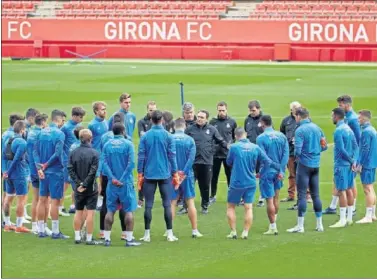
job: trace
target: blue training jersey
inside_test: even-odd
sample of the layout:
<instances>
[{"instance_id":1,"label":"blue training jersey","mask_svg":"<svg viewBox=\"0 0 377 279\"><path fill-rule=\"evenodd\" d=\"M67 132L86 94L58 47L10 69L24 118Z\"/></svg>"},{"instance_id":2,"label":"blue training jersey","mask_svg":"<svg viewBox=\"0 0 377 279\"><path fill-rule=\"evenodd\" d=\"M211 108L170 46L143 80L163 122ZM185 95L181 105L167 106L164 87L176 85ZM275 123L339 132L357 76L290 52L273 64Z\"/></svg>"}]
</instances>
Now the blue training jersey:
<instances>
[{"instance_id":1,"label":"blue training jersey","mask_svg":"<svg viewBox=\"0 0 377 279\"><path fill-rule=\"evenodd\" d=\"M105 119L97 117L96 117L89 123L88 128L92 133L93 136L92 141L92 147L99 152L101 151L101 140L103 135L107 132L108 132L108 123Z\"/></svg>"},{"instance_id":2,"label":"blue training jersey","mask_svg":"<svg viewBox=\"0 0 377 279\"><path fill-rule=\"evenodd\" d=\"M144 177L148 179L154 179L159 180L171 178L172 173L176 173L177 169L176 148L172 135L164 129L163 125L154 125L151 129L142 136L140 140L138 152L138 164L137 169L138 173L144 174Z\"/></svg>"},{"instance_id":3,"label":"blue training jersey","mask_svg":"<svg viewBox=\"0 0 377 279\"><path fill-rule=\"evenodd\" d=\"M360 165L364 168L369 169L377 168L377 134L376 130L370 123L366 123L366 124L362 126L362 131L360 141L360 148L359 152L358 165Z\"/></svg>"},{"instance_id":4,"label":"blue training jersey","mask_svg":"<svg viewBox=\"0 0 377 279\"><path fill-rule=\"evenodd\" d=\"M243 139L231 145L227 157L226 162L232 169L230 183L230 187L235 188L243 188L256 187L256 181L255 172L257 164L259 163L269 167L270 165L276 169L276 170L280 170L280 165L273 163L259 146L250 142L248 139Z\"/></svg>"},{"instance_id":5,"label":"blue training jersey","mask_svg":"<svg viewBox=\"0 0 377 279\"><path fill-rule=\"evenodd\" d=\"M345 123L350 127L354 134L356 139L357 144L359 144L361 135L361 128L358 121L358 117L356 113L352 110L346 112Z\"/></svg>"},{"instance_id":6,"label":"blue training jersey","mask_svg":"<svg viewBox=\"0 0 377 279\"><path fill-rule=\"evenodd\" d=\"M44 129L42 129L38 137L35 145L33 154L35 163L38 169L38 164L43 163L47 163L47 167L44 172L47 173L59 172L63 171L63 149L65 137L64 133L61 131L55 123L51 123L49 126Z\"/></svg>"},{"instance_id":7,"label":"blue training jersey","mask_svg":"<svg viewBox=\"0 0 377 279\"><path fill-rule=\"evenodd\" d=\"M280 165L280 173L284 174L289 158L289 146L288 141L285 135L278 131L276 131L271 127L266 129L262 134L258 136L256 141L258 146L261 148L272 161ZM261 174L266 173L272 171L277 172L272 168L267 167L262 165Z\"/></svg>"},{"instance_id":8,"label":"blue training jersey","mask_svg":"<svg viewBox=\"0 0 377 279\"><path fill-rule=\"evenodd\" d=\"M1 154L5 151L6 145L5 143L7 142L9 138L14 136L14 132L13 127L9 127L2 135L1 140ZM4 158L3 164L7 165L7 160Z\"/></svg>"},{"instance_id":9,"label":"blue training jersey","mask_svg":"<svg viewBox=\"0 0 377 279\"><path fill-rule=\"evenodd\" d=\"M15 138L11 144L11 150L14 155L13 160L6 160L6 148L3 149L2 156L2 173L7 172L9 179L24 179L30 174L29 169L26 158L27 145L26 141L22 137L22 136L18 134L14 134L13 138ZM10 138L4 142L6 146Z\"/></svg>"},{"instance_id":10,"label":"blue training jersey","mask_svg":"<svg viewBox=\"0 0 377 279\"><path fill-rule=\"evenodd\" d=\"M187 177L194 177L193 168L193 164L195 159L196 151L196 147L193 138L187 135L182 131L177 130L172 136L175 143L176 149L177 166L178 170L183 171Z\"/></svg>"},{"instance_id":11,"label":"blue training jersey","mask_svg":"<svg viewBox=\"0 0 377 279\"><path fill-rule=\"evenodd\" d=\"M120 109L119 112L122 112L124 115L124 123L126 130L127 136L129 136L132 140L133 133L135 129L136 125L136 115L133 113L129 111L125 111L124 109ZM112 131L113 121L113 116L111 116L108 122L108 130L111 131Z\"/></svg>"},{"instance_id":12,"label":"blue training jersey","mask_svg":"<svg viewBox=\"0 0 377 279\"><path fill-rule=\"evenodd\" d=\"M336 126L334 134L334 166L337 167L351 166L352 164L356 162L358 155L358 147L355 136L353 132L349 126L343 121L339 121Z\"/></svg>"},{"instance_id":13,"label":"blue training jersey","mask_svg":"<svg viewBox=\"0 0 377 279\"><path fill-rule=\"evenodd\" d=\"M134 151L134 147L131 141L126 139L122 136L117 135L106 143L103 150L104 161L103 162L103 171L110 181L113 179L116 179L120 181L124 184L129 186L133 185L133 170L135 166Z\"/></svg>"},{"instance_id":14,"label":"blue training jersey","mask_svg":"<svg viewBox=\"0 0 377 279\"><path fill-rule=\"evenodd\" d=\"M37 141L39 135L42 129L42 128L35 126L29 130L27 137L27 148L28 162L30 170L30 174L33 176L37 176L38 175L37 170L34 159L34 155L33 154L35 145Z\"/></svg>"},{"instance_id":15,"label":"blue training jersey","mask_svg":"<svg viewBox=\"0 0 377 279\"><path fill-rule=\"evenodd\" d=\"M68 161L69 155L69 151L72 144L78 140L74 134L74 130L77 126L78 125L82 125L76 122L71 119L66 123L65 123L61 129L65 136L63 151L63 161L65 166Z\"/></svg>"},{"instance_id":16,"label":"blue training jersey","mask_svg":"<svg viewBox=\"0 0 377 279\"><path fill-rule=\"evenodd\" d=\"M320 160L321 152L327 150L327 144L325 147L321 147L321 138L325 138L323 131L317 125L313 123L308 119L303 119L305 120L300 121L299 126L295 132L295 156L298 161L302 164L310 168L319 168L320 164Z\"/></svg>"}]
</instances>

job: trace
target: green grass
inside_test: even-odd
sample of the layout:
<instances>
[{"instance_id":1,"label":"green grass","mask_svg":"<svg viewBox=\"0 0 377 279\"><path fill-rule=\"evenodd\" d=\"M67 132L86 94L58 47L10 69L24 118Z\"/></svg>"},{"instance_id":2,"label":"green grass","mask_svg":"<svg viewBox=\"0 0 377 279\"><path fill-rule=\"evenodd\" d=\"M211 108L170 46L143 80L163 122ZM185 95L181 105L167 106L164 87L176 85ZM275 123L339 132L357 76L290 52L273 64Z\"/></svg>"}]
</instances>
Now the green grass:
<instances>
[{"instance_id":1,"label":"green grass","mask_svg":"<svg viewBox=\"0 0 377 279\"><path fill-rule=\"evenodd\" d=\"M164 225L161 203L157 194L152 224L152 242L136 248L125 248L120 240L120 226L117 218L112 233L113 244L112 248L76 246L72 239L65 241L41 240L31 235L18 235L11 233L3 233L2 246L3 259L2 263L3 277L161 277L308 277L375 277L377 273L375 261L377 250L377 225L356 225L342 230L331 230L327 227L337 220L337 216L324 216L325 233L314 233L315 219L311 209L307 214L305 235L291 235L284 231L296 224L296 213L286 210L287 204L281 204L278 223L280 235L276 237L266 237L261 234L269 227L265 208L255 208L254 214L255 218L250 240L227 241L225 237L229 230L226 220L225 207L226 187L222 171L217 204L211 207L209 216L199 216L199 229L206 236L199 240L192 240L187 216L177 216L174 225L175 234L180 238L179 243L167 243L163 237ZM73 105L81 105L87 110L86 123L92 120L91 103L97 100L107 101L109 114L118 110L118 96L125 91L132 94L132 110L139 120L145 113L147 100L155 100L159 108L170 110L177 116L180 112L179 81L185 82L185 99L194 103L197 109L206 108L214 117L217 101L227 100L230 115L236 118L240 126L247 113L247 102L252 99L260 99L264 113L272 114L276 128L289 110L289 103L296 100L308 107L313 121L320 125L331 143L334 126L331 121L331 111L336 105L336 96L347 93L354 97L355 110L369 108L377 116L377 72L374 67L351 66L302 66L191 64L163 64L107 63L102 66L82 64L69 66L64 62L30 62L3 62L2 126L3 130L8 126L7 116L12 112L25 112L28 107L34 107L49 114L52 109L59 108L68 112ZM321 178L321 195L325 208L330 200L332 183L332 148L322 156ZM143 233L143 212L139 209L136 213L135 237L141 237ZM72 217L61 219L62 232L73 236ZM363 193L358 179L359 194L357 219L362 217L365 210ZM238 231L242 229L242 208L238 208ZM281 195L286 196L286 182ZM199 206L199 196L195 202ZM138 143L135 133L134 142ZM375 117L373 123L377 125Z\"/></svg>"}]
</instances>

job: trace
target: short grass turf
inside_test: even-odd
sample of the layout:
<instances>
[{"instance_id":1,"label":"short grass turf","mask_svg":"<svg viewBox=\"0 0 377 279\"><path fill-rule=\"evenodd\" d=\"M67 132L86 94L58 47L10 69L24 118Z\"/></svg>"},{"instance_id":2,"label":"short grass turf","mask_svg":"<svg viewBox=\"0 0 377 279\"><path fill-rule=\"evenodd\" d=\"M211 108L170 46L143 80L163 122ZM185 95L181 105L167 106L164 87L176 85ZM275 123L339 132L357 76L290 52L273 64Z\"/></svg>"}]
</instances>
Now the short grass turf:
<instances>
[{"instance_id":1,"label":"short grass turf","mask_svg":"<svg viewBox=\"0 0 377 279\"><path fill-rule=\"evenodd\" d=\"M178 243L167 243L163 237L164 229L163 213L159 195L157 194L152 224L152 242L139 247L125 248L120 238L119 221L116 217L112 235L112 247L90 247L83 245L75 245L72 238L68 240L39 239L32 235L17 235L13 233L2 233L3 277L83 277L87 278L106 277L276 277L375 277L377 273L375 260L377 249L377 223L370 225L356 225L343 229L334 230L327 228L339 218L335 215L324 216L325 233L314 233L315 218L310 206L306 219L306 234L289 234L284 231L296 224L297 213L285 209L290 205L282 203L278 222L279 236L262 236L268 225L265 208L254 208L254 223L249 240L229 240L225 238L229 230L226 219L226 187L224 175L222 170L217 203L211 207L208 216L198 216L199 228L204 235L203 239L193 240L187 216L178 216L174 223L174 232L180 238ZM118 98L121 92L132 93L132 110L139 119L145 115L147 101L154 100L160 109L171 110L177 117L180 113L179 81L185 82L185 99L194 103L197 109L207 109L215 117L217 102L224 100L228 103L230 116L235 117L239 125L243 124L244 117L248 114L247 104L250 99L258 99L261 103L265 114L272 114L275 127L279 127L282 118L288 114L290 101L298 101L310 109L312 120L323 128L329 142L332 142L333 125L331 121L331 110L337 106L336 96L347 93L353 96L355 110L368 108L377 116L377 72L375 67L350 66L232 65L202 64L106 63L102 65L69 65L65 62L3 62L2 91L2 130L8 127L7 116L12 112L25 112L27 108L34 107L47 114L57 107L69 113L71 106L80 105L87 109L86 124L93 118L91 103L98 100L107 102L109 115L118 110ZM328 206L331 195L332 181L332 148L322 155L320 182L320 191L324 208ZM358 178L357 220L363 216L365 209L362 189ZM61 217L61 230L73 238L72 217ZM137 210L135 234L138 239L143 233L143 210ZM243 212L242 208L238 208L238 232L241 233ZM287 180L280 196L285 197L287 193ZM97 235L99 224L97 215L95 235ZM135 132L134 141L137 146L138 140ZM200 203L197 196L196 203L198 208ZM66 208L71 201L66 200ZM377 125L376 117L372 122Z\"/></svg>"}]
</instances>

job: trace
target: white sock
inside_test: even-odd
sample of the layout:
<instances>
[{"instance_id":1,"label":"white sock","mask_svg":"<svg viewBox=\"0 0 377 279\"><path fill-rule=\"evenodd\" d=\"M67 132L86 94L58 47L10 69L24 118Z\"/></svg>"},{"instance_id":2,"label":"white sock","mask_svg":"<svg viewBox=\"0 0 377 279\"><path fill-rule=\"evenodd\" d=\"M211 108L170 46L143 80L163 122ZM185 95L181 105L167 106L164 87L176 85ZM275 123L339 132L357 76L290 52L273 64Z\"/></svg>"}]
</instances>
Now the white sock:
<instances>
[{"instance_id":1,"label":"white sock","mask_svg":"<svg viewBox=\"0 0 377 279\"><path fill-rule=\"evenodd\" d=\"M110 241L111 241L110 235L111 237L111 231L104 231L104 234L105 240Z\"/></svg>"},{"instance_id":2,"label":"white sock","mask_svg":"<svg viewBox=\"0 0 377 279\"><path fill-rule=\"evenodd\" d=\"M322 216L318 217L316 217L317 225L317 227L323 227L322 220Z\"/></svg>"},{"instance_id":3,"label":"white sock","mask_svg":"<svg viewBox=\"0 0 377 279\"><path fill-rule=\"evenodd\" d=\"M133 231L126 231L125 233L126 237L126 241L132 241L133 237Z\"/></svg>"},{"instance_id":4,"label":"white sock","mask_svg":"<svg viewBox=\"0 0 377 279\"><path fill-rule=\"evenodd\" d=\"M27 207L25 204L24 209L24 216L27 216L28 215L27 211Z\"/></svg>"},{"instance_id":5,"label":"white sock","mask_svg":"<svg viewBox=\"0 0 377 279\"><path fill-rule=\"evenodd\" d=\"M37 222L38 226L38 232L40 233L44 233L45 231L45 225L44 221L39 221Z\"/></svg>"},{"instance_id":6,"label":"white sock","mask_svg":"<svg viewBox=\"0 0 377 279\"><path fill-rule=\"evenodd\" d=\"M32 222L32 231L37 231L37 222Z\"/></svg>"},{"instance_id":7,"label":"white sock","mask_svg":"<svg viewBox=\"0 0 377 279\"><path fill-rule=\"evenodd\" d=\"M75 240L77 241L81 240L81 236L80 231L75 231Z\"/></svg>"},{"instance_id":8,"label":"white sock","mask_svg":"<svg viewBox=\"0 0 377 279\"><path fill-rule=\"evenodd\" d=\"M145 230L144 237L150 237L150 230Z\"/></svg>"},{"instance_id":9,"label":"white sock","mask_svg":"<svg viewBox=\"0 0 377 279\"><path fill-rule=\"evenodd\" d=\"M100 230L100 234L104 234L104 230Z\"/></svg>"},{"instance_id":10,"label":"white sock","mask_svg":"<svg viewBox=\"0 0 377 279\"><path fill-rule=\"evenodd\" d=\"M47 229L48 229L48 225L46 221L44 224L44 228Z\"/></svg>"},{"instance_id":11,"label":"white sock","mask_svg":"<svg viewBox=\"0 0 377 279\"><path fill-rule=\"evenodd\" d=\"M87 234L86 239L87 242L91 242L92 240L92 234Z\"/></svg>"},{"instance_id":12,"label":"white sock","mask_svg":"<svg viewBox=\"0 0 377 279\"><path fill-rule=\"evenodd\" d=\"M10 220L10 216L4 216L4 219L5 225L10 226L11 224Z\"/></svg>"},{"instance_id":13,"label":"white sock","mask_svg":"<svg viewBox=\"0 0 377 279\"><path fill-rule=\"evenodd\" d=\"M304 217L298 217L298 227L300 228L304 228Z\"/></svg>"},{"instance_id":14,"label":"white sock","mask_svg":"<svg viewBox=\"0 0 377 279\"><path fill-rule=\"evenodd\" d=\"M338 202L339 198L338 196L334 196L333 194L332 199L332 200L329 207L331 209L336 209L337 207Z\"/></svg>"},{"instance_id":15,"label":"white sock","mask_svg":"<svg viewBox=\"0 0 377 279\"><path fill-rule=\"evenodd\" d=\"M244 229L242 233L242 236L248 236L248 231ZM237 235L236 231L234 231L234 235Z\"/></svg>"},{"instance_id":16,"label":"white sock","mask_svg":"<svg viewBox=\"0 0 377 279\"><path fill-rule=\"evenodd\" d=\"M16 220L16 226L18 227L22 227L23 219L23 217L17 217Z\"/></svg>"},{"instance_id":17,"label":"white sock","mask_svg":"<svg viewBox=\"0 0 377 279\"><path fill-rule=\"evenodd\" d=\"M173 232L172 229L168 229L167 232L167 237L172 237L173 236Z\"/></svg>"},{"instance_id":18,"label":"white sock","mask_svg":"<svg viewBox=\"0 0 377 279\"><path fill-rule=\"evenodd\" d=\"M373 214L373 208L371 207L367 207L366 210L366 217L370 219L372 218Z\"/></svg>"},{"instance_id":19,"label":"white sock","mask_svg":"<svg viewBox=\"0 0 377 279\"><path fill-rule=\"evenodd\" d=\"M122 236L126 236L127 235L127 231L122 231Z\"/></svg>"},{"instance_id":20,"label":"white sock","mask_svg":"<svg viewBox=\"0 0 377 279\"><path fill-rule=\"evenodd\" d=\"M375 204L372 208L372 216L376 216L376 206Z\"/></svg>"},{"instance_id":21,"label":"white sock","mask_svg":"<svg viewBox=\"0 0 377 279\"><path fill-rule=\"evenodd\" d=\"M278 218L278 214L275 214L275 224L277 222Z\"/></svg>"},{"instance_id":22,"label":"white sock","mask_svg":"<svg viewBox=\"0 0 377 279\"><path fill-rule=\"evenodd\" d=\"M60 232L59 229L59 220L52 220L52 233L54 234L58 234Z\"/></svg>"},{"instance_id":23,"label":"white sock","mask_svg":"<svg viewBox=\"0 0 377 279\"><path fill-rule=\"evenodd\" d=\"M346 216L347 208L345 207L340 207L340 222L344 224L346 221Z\"/></svg>"},{"instance_id":24,"label":"white sock","mask_svg":"<svg viewBox=\"0 0 377 279\"><path fill-rule=\"evenodd\" d=\"M347 221L351 222L353 218L353 214L354 206L348 206L347 209Z\"/></svg>"},{"instance_id":25,"label":"white sock","mask_svg":"<svg viewBox=\"0 0 377 279\"><path fill-rule=\"evenodd\" d=\"M270 225L270 229L274 229L273 230L277 228L276 223L271 223Z\"/></svg>"},{"instance_id":26,"label":"white sock","mask_svg":"<svg viewBox=\"0 0 377 279\"><path fill-rule=\"evenodd\" d=\"M356 209L356 197L354 200L354 205L353 203L352 210L355 211Z\"/></svg>"},{"instance_id":27,"label":"white sock","mask_svg":"<svg viewBox=\"0 0 377 279\"><path fill-rule=\"evenodd\" d=\"M199 233L198 229L193 229L192 232L193 236L194 235L198 233Z\"/></svg>"}]
</instances>

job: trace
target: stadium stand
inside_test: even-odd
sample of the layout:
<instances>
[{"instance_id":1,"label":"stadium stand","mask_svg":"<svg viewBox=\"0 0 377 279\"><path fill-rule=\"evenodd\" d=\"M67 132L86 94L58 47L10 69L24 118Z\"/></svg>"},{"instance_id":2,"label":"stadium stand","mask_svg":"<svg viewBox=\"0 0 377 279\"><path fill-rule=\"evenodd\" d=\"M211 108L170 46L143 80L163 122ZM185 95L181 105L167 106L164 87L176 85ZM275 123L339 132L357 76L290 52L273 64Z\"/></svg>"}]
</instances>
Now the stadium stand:
<instances>
[{"instance_id":1,"label":"stadium stand","mask_svg":"<svg viewBox=\"0 0 377 279\"><path fill-rule=\"evenodd\" d=\"M41 1L12 1L4 0L2 4L2 18L16 18L37 17L63 19L158 19L184 19L207 20L226 19L275 20L290 20L301 21L321 20L340 21L348 20L367 21L377 21L377 1L371 0L352 0L342 1L338 0L328 1L297 1L293 0L287 1L278 0L252 1L237 0L199 1Z\"/></svg>"}]
</instances>

